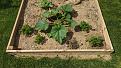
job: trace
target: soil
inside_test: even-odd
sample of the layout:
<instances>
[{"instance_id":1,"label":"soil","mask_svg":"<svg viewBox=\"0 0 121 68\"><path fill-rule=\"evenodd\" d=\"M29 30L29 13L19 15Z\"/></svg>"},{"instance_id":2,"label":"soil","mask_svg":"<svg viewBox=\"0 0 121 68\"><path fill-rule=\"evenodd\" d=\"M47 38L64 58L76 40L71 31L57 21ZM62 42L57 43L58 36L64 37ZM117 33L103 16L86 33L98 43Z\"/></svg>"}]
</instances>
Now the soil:
<instances>
[{"instance_id":1,"label":"soil","mask_svg":"<svg viewBox=\"0 0 121 68\"><path fill-rule=\"evenodd\" d=\"M73 9L78 13L73 13L76 14L74 18L73 19L78 22L78 25L81 21L85 21L91 25L92 25L92 29L94 29L89 32L89 33L83 31L79 32L72 31L75 33L73 33L73 37L71 38L75 38L78 42L79 44L79 48L77 49L92 49L92 48L87 41L85 40L91 36L96 35L102 36L103 38L103 35L101 29L101 25L100 18L98 14L98 10L97 8L94 0L85 0L80 3L81 4L75 5L73 3ZM20 46L22 50L54 50L52 49L57 50L55 49L59 50L61 49L65 50L69 49L67 44L60 45L58 42L53 39L48 37L45 33L39 32L41 35L45 36L46 40L47 39L43 45L39 44L39 45L34 42L35 36L37 36L33 34L31 37L25 37L24 35L20 35L20 37L18 41L18 42L19 43L14 45L18 45L19 48ZM41 7L40 9L39 3L38 5L39 1L40 0L28 0L28 2L27 6L25 10L24 17L24 24L28 24L33 27L34 27L37 22L41 19L41 15L44 11ZM53 3L59 5L59 6L65 4L69 2L67 0L65 3L65 0L51 0ZM98 48L99 49L101 49L105 47L106 46Z\"/></svg>"}]
</instances>

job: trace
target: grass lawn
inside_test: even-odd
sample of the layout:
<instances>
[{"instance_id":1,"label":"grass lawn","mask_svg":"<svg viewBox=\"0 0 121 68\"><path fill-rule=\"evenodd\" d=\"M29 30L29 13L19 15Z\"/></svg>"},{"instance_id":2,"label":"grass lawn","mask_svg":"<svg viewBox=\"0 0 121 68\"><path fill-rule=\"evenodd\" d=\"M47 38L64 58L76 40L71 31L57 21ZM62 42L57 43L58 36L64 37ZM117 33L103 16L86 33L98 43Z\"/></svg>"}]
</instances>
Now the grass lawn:
<instances>
[{"instance_id":1,"label":"grass lawn","mask_svg":"<svg viewBox=\"0 0 121 68\"><path fill-rule=\"evenodd\" d=\"M99 0L100 5L102 10L105 21L110 35L111 40L115 50L115 53L112 54L112 58L113 57L111 61L92 60L82 60L72 59L64 60L57 58L51 59L47 58L43 58L38 60L36 60L33 58L16 58L5 53L6 48L10 35L12 28L14 24L15 19L17 15L18 9L20 7L10 7L3 9L0 8L0 68L121 68L121 0Z\"/></svg>"}]
</instances>

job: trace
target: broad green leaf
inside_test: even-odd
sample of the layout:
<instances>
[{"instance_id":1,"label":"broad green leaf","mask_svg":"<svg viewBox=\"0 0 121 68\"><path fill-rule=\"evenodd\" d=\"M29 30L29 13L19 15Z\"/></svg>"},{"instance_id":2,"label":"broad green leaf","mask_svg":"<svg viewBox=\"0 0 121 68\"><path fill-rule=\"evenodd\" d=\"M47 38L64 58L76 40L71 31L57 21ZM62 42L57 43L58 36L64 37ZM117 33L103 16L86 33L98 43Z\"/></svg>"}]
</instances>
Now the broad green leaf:
<instances>
[{"instance_id":1,"label":"broad green leaf","mask_svg":"<svg viewBox=\"0 0 121 68\"><path fill-rule=\"evenodd\" d=\"M40 21L36 23L35 28L37 30L47 30L49 26L48 22L44 20L40 20Z\"/></svg>"},{"instance_id":2,"label":"broad green leaf","mask_svg":"<svg viewBox=\"0 0 121 68\"><path fill-rule=\"evenodd\" d=\"M71 19L66 19L66 20L68 23L70 27L75 28L76 24L77 25L76 21L75 21Z\"/></svg>"},{"instance_id":3,"label":"broad green leaf","mask_svg":"<svg viewBox=\"0 0 121 68\"><path fill-rule=\"evenodd\" d=\"M52 12L46 11L41 15L46 18L50 17L51 13Z\"/></svg>"},{"instance_id":4,"label":"broad green leaf","mask_svg":"<svg viewBox=\"0 0 121 68\"><path fill-rule=\"evenodd\" d=\"M43 14L44 17L48 18L54 16L58 14L58 10L54 9L50 10L52 11L45 11Z\"/></svg>"},{"instance_id":5,"label":"broad green leaf","mask_svg":"<svg viewBox=\"0 0 121 68\"><path fill-rule=\"evenodd\" d=\"M64 5L63 5L57 9L62 15L62 19L71 19L72 17L71 13L73 10L72 5L68 4Z\"/></svg>"},{"instance_id":6,"label":"broad green leaf","mask_svg":"<svg viewBox=\"0 0 121 68\"><path fill-rule=\"evenodd\" d=\"M58 24L54 25L56 26L53 26L51 31L49 35L57 41L62 44L64 38L66 37L67 31L66 27L62 25Z\"/></svg>"},{"instance_id":7,"label":"broad green leaf","mask_svg":"<svg viewBox=\"0 0 121 68\"><path fill-rule=\"evenodd\" d=\"M72 17L70 13L67 13L65 17L65 19L71 19Z\"/></svg>"},{"instance_id":8,"label":"broad green leaf","mask_svg":"<svg viewBox=\"0 0 121 68\"><path fill-rule=\"evenodd\" d=\"M52 15L55 15L60 12L56 9L52 9L51 12Z\"/></svg>"},{"instance_id":9,"label":"broad green leaf","mask_svg":"<svg viewBox=\"0 0 121 68\"><path fill-rule=\"evenodd\" d=\"M66 12L72 12L73 10L72 5L68 4L64 5L60 7L60 10L64 10Z\"/></svg>"},{"instance_id":10,"label":"broad green leaf","mask_svg":"<svg viewBox=\"0 0 121 68\"><path fill-rule=\"evenodd\" d=\"M53 7L53 6L52 2L48 2L48 7Z\"/></svg>"}]
</instances>

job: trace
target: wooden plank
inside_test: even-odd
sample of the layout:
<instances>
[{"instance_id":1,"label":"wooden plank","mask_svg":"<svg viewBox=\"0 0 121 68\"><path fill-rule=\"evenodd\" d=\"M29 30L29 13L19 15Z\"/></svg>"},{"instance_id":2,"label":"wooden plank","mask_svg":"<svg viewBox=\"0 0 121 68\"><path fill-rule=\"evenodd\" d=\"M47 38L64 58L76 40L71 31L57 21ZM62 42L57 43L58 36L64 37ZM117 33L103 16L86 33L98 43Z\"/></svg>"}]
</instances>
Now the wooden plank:
<instances>
[{"instance_id":1,"label":"wooden plank","mask_svg":"<svg viewBox=\"0 0 121 68\"><path fill-rule=\"evenodd\" d=\"M7 52L12 52L10 53L14 52L12 53L16 52L20 53L20 52L33 53L31 52L35 53L40 52L40 53L49 52L47 53L52 52L112 52L110 50L100 49L84 49L82 50L7 50Z\"/></svg>"}]
</instances>

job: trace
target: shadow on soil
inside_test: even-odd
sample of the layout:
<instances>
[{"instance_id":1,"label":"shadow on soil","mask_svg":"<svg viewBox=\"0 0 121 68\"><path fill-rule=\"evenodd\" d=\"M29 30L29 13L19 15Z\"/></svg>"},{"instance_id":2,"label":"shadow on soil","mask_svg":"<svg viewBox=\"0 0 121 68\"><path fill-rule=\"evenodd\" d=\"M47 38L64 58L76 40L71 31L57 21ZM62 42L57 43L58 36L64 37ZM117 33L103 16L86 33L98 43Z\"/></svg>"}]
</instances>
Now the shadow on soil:
<instances>
[{"instance_id":1,"label":"shadow on soil","mask_svg":"<svg viewBox=\"0 0 121 68\"><path fill-rule=\"evenodd\" d=\"M22 28L24 21L24 16L25 10L27 6L28 0L24 0L23 6L21 11L20 14L19 19L18 17L18 22L19 24L15 27L18 27L14 30L16 30L15 34L16 32L15 37L15 41L14 39L15 42L13 46L13 49L17 50L15 49L20 50L22 49L18 48L19 40L18 40L20 37L20 31L18 31Z\"/></svg>"}]
</instances>

